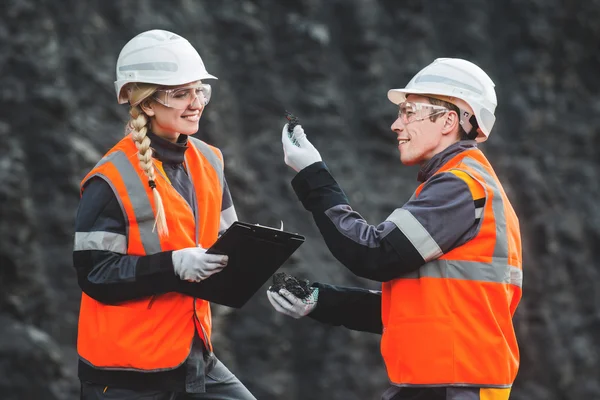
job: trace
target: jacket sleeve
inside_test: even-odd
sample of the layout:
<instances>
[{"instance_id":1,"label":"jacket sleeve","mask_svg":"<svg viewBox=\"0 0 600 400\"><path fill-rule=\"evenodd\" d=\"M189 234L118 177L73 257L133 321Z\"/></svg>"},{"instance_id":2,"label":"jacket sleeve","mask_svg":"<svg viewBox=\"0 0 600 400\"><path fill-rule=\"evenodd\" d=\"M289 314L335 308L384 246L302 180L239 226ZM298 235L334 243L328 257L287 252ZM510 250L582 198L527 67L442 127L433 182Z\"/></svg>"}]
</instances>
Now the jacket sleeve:
<instances>
[{"instance_id":1,"label":"jacket sleeve","mask_svg":"<svg viewBox=\"0 0 600 400\"><path fill-rule=\"evenodd\" d=\"M319 294L316 307L308 316L320 322L337 326L342 326L353 330L382 334L381 307L381 292L377 291L358 288L352 288L328 285L314 282L312 286L319 288Z\"/></svg>"},{"instance_id":2,"label":"jacket sleeve","mask_svg":"<svg viewBox=\"0 0 600 400\"><path fill-rule=\"evenodd\" d=\"M83 292L100 302L110 304L168 292L176 289L179 279L174 272L170 251L144 256L126 255L126 226L124 214L109 184L102 178L94 177L87 184L81 198L75 221L75 242L73 254L73 261L79 284Z\"/></svg>"},{"instance_id":3,"label":"jacket sleeve","mask_svg":"<svg viewBox=\"0 0 600 400\"><path fill-rule=\"evenodd\" d=\"M377 225L371 225L352 209L346 196L323 162L317 162L300 171L292 181L292 185L299 199L307 210L311 212L318 228L333 256L358 276L382 282L391 280L418 269L427 262L439 257L446 252L470 240L478 230L477 207L481 203L475 202L468 185L462 179L451 173L437 174L426 183L418 198L414 198L396 210L384 221Z\"/></svg>"}]
</instances>

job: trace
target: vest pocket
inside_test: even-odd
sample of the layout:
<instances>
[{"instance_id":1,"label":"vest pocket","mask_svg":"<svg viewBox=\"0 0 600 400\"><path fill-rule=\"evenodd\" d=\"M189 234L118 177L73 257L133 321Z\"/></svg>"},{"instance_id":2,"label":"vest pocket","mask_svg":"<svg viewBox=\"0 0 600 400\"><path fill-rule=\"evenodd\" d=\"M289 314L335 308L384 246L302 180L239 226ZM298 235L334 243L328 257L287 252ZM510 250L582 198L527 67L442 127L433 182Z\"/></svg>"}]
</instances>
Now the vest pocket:
<instances>
[{"instance_id":1,"label":"vest pocket","mask_svg":"<svg viewBox=\"0 0 600 400\"><path fill-rule=\"evenodd\" d=\"M382 339L381 348L390 380L395 383L426 384L445 384L454 382L454 342L451 318L443 316L418 316L420 317L400 318L394 319L386 328Z\"/></svg>"},{"instance_id":2,"label":"vest pocket","mask_svg":"<svg viewBox=\"0 0 600 400\"><path fill-rule=\"evenodd\" d=\"M157 326L157 316L152 314L147 308L147 300L135 302L126 302L116 305L97 304L95 316L86 327L87 331L85 337L89 338L81 353L82 357L97 367L115 367L144 369L144 365L138 361L145 359L150 352Z\"/></svg>"},{"instance_id":3,"label":"vest pocket","mask_svg":"<svg viewBox=\"0 0 600 400\"><path fill-rule=\"evenodd\" d=\"M148 339L144 335L150 334L156 330L156 319L151 310L147 310L147 302L145 298L143 301L133 302L128 302L117 306L105 305L101 313L103 322L99 330L102 334L110 337L110 342L117 344L123 347L122 351L125 351L134 344Z\"/></svg>"}]
</instances>

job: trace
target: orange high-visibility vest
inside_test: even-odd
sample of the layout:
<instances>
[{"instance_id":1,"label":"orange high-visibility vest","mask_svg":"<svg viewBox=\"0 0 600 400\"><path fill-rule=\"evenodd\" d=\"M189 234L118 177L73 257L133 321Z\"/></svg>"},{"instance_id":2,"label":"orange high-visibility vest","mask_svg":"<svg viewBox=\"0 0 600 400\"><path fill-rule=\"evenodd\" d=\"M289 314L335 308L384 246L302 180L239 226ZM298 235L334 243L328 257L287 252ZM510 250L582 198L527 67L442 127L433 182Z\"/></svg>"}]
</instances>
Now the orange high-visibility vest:
<instances>
[{"instance_id":1,"label":"orange high-visibility vest","mask_svg":"<svg viewBox=\"0 0 600 400\"><path fill-rule=\"evenodd\" d=\"M486 198L477 235L466 243L440 256L441 251L431 236L421 227L418 247L426 262L419 270L383 284L382 289L382 320L384 327L381 348L390 381L397 386L467 386L501 388L510 388L515 379L519 364L519 352L512 319L521 297L522 277L521 243L518 219L491 165L479 149L471 149L458 154L441 167L437 173L458 171L457 176L468 174L467 183L473 191L484 189ZM416 191L414 196L419 197L423 184Z\"/></svg>"},{"instance_id":2,"label":"orange high-visibility vest","mask_svg":"<svg viewBox=\"0 0 600 400\"><path fill-rule=\"evenodd\" d=\"M162 239L153 229L155 214L153 196L146 176L140 168L135 144L129 134L111 149L82 181L81 189L90 178L97 176L102 178L110 184L124 212L127 225L127 236L106 232L92 232L89 238L97 243L107 243L107 250L129 255L143 256L160 252L198 246L209 248L216 240L218 236L223 189L223 160L219 150L197 139L189 138L185 155L185 165L194 187L195 203L195 216L191 207L171 185L160 168L156 168L156 186L162 197L169 231L168 237ZM176 368L184 362L189 354L196 328L206 344L210 349L211 315L209 302L174 292L159 295L113 305L104 304L82 293L78 331L78 354L83 361L97 368L115 368L129 370L158 371Z\"/></svg>"}]
</instances>

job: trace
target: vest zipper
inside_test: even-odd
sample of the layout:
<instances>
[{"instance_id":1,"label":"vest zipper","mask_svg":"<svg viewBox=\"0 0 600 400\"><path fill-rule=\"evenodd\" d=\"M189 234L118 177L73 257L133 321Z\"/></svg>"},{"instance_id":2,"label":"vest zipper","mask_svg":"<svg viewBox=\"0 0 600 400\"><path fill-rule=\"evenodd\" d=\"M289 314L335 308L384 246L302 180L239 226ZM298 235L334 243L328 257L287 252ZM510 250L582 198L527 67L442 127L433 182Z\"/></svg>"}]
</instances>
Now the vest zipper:
<instances>
[{"instance_id":1,"label":"vest zipper","mask_svg":"<svg viewBox=\"0 0 600 400\"><path fill-rule=\"evenodd\" d=\"M198 323L202 332L203 340L205 346L209 353L209 355L212 355L212 351L211 347L212 347L208 340L208 335L207 335L203 326L201 322L197 316L196 309L196 299L195 297L193 301L194 309L194 317Z\"/></svg>"}]
</instances>

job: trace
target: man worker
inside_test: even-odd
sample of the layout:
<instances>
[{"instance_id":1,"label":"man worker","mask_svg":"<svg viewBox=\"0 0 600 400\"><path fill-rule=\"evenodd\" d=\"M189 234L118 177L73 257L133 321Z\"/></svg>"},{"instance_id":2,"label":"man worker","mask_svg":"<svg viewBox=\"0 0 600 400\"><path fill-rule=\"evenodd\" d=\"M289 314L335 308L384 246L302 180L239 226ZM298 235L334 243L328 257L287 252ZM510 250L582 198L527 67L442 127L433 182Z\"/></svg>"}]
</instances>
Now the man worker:
<instances>
[{"instance_id":1,"label":"man worker","mask_svg":"<svg viewBox=\"0 0 600 400\"><path fill-rule=\"evenodd\" d=\"M418 180L420 184L408 202L396 209L379 225L371 225L352 209L346 196L299 125L294 128L291 139L285 125L282 138L286 164L298 172L291 183L302 205L311 213L331 253L355 275L382 283L381 292L313 283L310 295L300 299L284 288L267 294L275 310L296 318L307 315L319 321L352 329L382 334L381 351L391 386L382 396L382 400L418 399L423 400L507 400L519 366L519 352L512 319L522 294L522 256L518 219L492 166L476 144L488 139L494 124L497 101L493 82L480 67L463 59L439 58L416 74L405 88L389 90L388 99L399 107L398 117L390 127L397 137L401 162L406 165L420 165Z\"/></svg>"}]
</instances>

